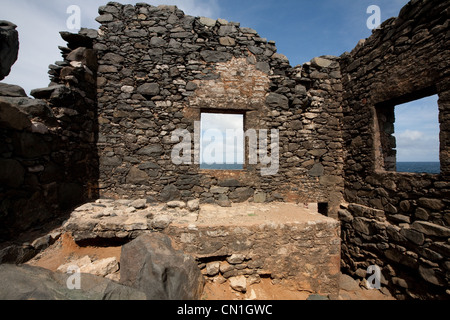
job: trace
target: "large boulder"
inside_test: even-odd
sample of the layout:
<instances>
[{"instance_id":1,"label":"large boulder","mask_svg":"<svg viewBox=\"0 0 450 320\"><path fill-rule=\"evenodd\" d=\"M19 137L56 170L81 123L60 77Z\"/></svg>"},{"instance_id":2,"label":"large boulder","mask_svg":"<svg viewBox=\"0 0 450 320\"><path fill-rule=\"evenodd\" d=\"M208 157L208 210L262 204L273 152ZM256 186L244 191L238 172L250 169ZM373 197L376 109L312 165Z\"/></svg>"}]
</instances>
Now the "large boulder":
<instances>
[{"instance_id":1,"label":"large boulder","mask_svg":"<svg viewBox=\"0 0 450 320\"><path fill-rule=\"evenodd\" d=\"M15 63L18 57L19 45L19 39L17 29L16 31L17 26L10 22L6 21L0 20L0 81L4 79L10 73L12 65Z\"/></svg>"},{"instance_id":2,"label":"large boulder","mask_svg":"<svg viewBox=\"0 0 450 320\"><path fill-rule=\"evenodd\" d=\"M20 266L4 264L0 266L0 277L2 284L0 287L0 300L145 300L145 295L141 292L135 289L124 286L110 280L90 274L79 274L80 284L79 288L72 289L67 285L77 283L70 277L79 276L66 273L56 273L42 268L25 265Z\"/></svg>"},{"instance_id":3,"label":"large boulder","mask_svg":"<svg viewBox=\"0 0 450 320\"><path fill-rule=\"evenodd\" d=\"M0 99L0 126L17 130L23 130L31 127L32 124L28 117L27 113L18 106L7 101Z\"/></svg>"},{"instance_id":4,"label":"large boulder","mask_svg":"<svg viewBox=\"0 0 450 320\"><path fill-rule=\"evenodd\" d=\"M28 97L12 97L2 96L0 99L1 102L8 103L10 104L22 112L27 114L33 117L38 117L42 119L46 119L53 118L53 113L45 101L37 99L33 99Z\"/></svg>"},{"instance_id":5,"label":"large boulder","mask_svg":"<svg viewBox=\"0 0 450 320\"><path fill-rule=\"evenodd\" d=\"M23 88L19 86L15 85L8 84L4 83L0 83L0 96L15 97L27 97L27 96Z\"/></svg>"},{"instance_id":6,"label":"large boulder","mask_svg":"<svg viewBox=\"0 0 450 320\"><path fill-rule=\"evenodd\" d=\"M138 238L122 247L121 258L121 284L128 286L133 287L145 293L148 300L197 300L201 297L204 286L204 280L200 270L197 264L193 258L179 251L175 251L171 244L171 240L165 235L158 233L154 233L138 237Z\"/></svg>"}]
</instances>

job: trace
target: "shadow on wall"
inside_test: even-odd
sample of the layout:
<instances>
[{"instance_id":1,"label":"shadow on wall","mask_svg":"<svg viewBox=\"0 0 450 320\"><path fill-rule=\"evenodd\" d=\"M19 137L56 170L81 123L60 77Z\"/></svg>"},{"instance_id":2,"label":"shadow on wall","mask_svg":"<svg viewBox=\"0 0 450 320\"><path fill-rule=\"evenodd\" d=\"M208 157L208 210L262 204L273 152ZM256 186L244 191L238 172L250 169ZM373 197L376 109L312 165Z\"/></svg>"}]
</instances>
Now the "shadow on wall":
<instances>
[{"instance_id":1,"label":"shadow on wall","mask_svg":"<svg viewBox=\"0 0 450 320\"><path fill-rule=\"evenodd\" d=\"M68 43L68 48L61 48L64 60L50 67L51 85L47 88L33 90L31 94L35 99L28 97L21 87L0 82L0 159L0 241L10 240L18 236L21 232L41 227L43 223L56 219L72 208L88 200L98 198L99 163L96 143L98 139L98 129L96 105L96 81L97 59L92 47L93 40L87 35L70 35L62 32L63 37Z\"/></svg>"}]
</instances>

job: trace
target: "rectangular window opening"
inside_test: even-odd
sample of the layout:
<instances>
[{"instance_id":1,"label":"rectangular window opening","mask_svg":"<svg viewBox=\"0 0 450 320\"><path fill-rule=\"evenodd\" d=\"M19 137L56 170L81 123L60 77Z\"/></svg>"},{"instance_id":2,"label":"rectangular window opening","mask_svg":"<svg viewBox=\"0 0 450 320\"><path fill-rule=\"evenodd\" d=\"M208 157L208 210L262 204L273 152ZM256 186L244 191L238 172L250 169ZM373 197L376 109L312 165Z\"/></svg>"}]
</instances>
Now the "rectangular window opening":
<instances>
[{"instance_id":1,"label":"rectangular window opening","mask_svg":"<svg viewBox=\"0 0 450 320\"><path fill-rule=\"evenodd\" d=\"M440 129L439 120L438 95L426 91L425 98L410 100L404 98L378 105L377 110L380 152L377 162L378 168L386 171L410 173L419 173L440 174Z\"/></svg>"},{"instance_id":2,"label":"rectangular window opening","mask_svg":"<svg viewBox=\"0 0 450 320\"><path fill-rule=\"evenodd\" d=\"M205 170L243 170L245 162L244 131L244 114L228 113L220 113L203 112L201 115L200 155L200 169Z\"/></svg>"}]
</instances>

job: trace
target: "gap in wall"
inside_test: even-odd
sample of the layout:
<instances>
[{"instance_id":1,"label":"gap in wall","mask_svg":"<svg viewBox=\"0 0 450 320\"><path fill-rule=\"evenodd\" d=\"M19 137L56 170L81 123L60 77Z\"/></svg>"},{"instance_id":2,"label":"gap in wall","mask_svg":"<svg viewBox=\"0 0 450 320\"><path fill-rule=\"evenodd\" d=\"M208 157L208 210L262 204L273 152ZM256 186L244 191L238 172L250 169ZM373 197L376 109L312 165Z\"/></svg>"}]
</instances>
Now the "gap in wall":
<instances>
[{"instance_id":1,"label":"gap in wall","mask_svg":"<svg viewBox=\"0 0 450 320\"><path fill-rule=\"evenodd\" d=\"M425 173L440 174L440 161L439 157L440 143L439 137L440 131L439 121L438 94L395 106L395 131L397 160L397 172Z\"/></svg>"},{"instance_id":2,"label":"gap in wall","mask_svg":"<svg viewBox=\"0 0 450 320\"><path fill-rule=\"evenodd\" d=\"M245 151L244 142L244 114L218 113L211 113L203 112L201 116L200 159L200 169L207 170L244 170Z\"/></svg>"}]
</instances>

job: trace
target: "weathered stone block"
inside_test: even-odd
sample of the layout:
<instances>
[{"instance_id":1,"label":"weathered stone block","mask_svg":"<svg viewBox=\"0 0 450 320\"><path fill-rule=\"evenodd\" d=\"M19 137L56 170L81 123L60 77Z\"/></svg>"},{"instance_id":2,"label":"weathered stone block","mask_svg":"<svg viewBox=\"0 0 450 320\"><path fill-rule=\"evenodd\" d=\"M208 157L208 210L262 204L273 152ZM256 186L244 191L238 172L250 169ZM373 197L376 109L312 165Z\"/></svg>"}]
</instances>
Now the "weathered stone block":
<instances>
[{"instance_id":1,"label":"weathered stone block","mask_svg":"<svg viewBox=\"0 0 450 320\"><path fill-rule=\"evenodd\" d=\"M450 237L450 228L438 225L428 222L417 221L412 224L412 229L416 230L425 234L426 235L430 236L443 237Z\"/></svg>"},{"instance_id":2,"label":"weathered stone block","mask_svg":"<svg viewBox=\"0 0 450 320\"><path fill-rule=\"evenodd\" d=\"M160 88L159 84L155 83L147 83L138 87L137 91L138 93L143 95L144 96L155 96L159 94L160 92Z\"/></svg>"},{"instance_id":3,"label":"weathered stone block","mask_svg":"<svg viewBox=\"0 0 450 320\"><path fill-rule=\"evenodd\" d=\"M226 62L227 61L231 60L232 56L230 53L226 52L207 50L205 50L200 52L201 57L208 63Z\"/></svg>"},{"instance_id":4,"label":"weathered stone block","mask_svg":"<svg viewBox=\"0 0 450 320\"><path fill-rule=\"evenodd\" d=\"M126 182L130 184L141 184L145 185L151 183L150 178L146 172L141 170L136 167L132 167L129 172L126 179Z\"/></svg>"}]
</instances>

